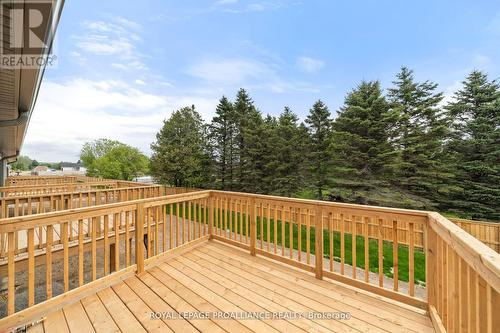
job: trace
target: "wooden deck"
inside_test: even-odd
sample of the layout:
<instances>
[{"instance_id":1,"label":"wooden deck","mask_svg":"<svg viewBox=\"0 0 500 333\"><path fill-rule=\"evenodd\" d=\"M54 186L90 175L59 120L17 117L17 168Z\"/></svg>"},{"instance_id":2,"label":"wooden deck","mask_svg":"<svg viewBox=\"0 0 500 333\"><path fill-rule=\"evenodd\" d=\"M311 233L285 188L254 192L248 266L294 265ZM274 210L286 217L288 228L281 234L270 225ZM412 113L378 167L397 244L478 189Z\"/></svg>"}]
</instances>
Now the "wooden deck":
<instances>
[{"instance_id":1,"label":"wooden deck","mask_svg":"<svg viewBox=\"0 0 500 333\"><path fill-rule=\"evenodd\" d=\"M44 321L29 328L27 332L150 332L284 332L429 332L434 330L429 318L424 311L326 279L318 280L311 274L262 257L252 257L246 251L215 241L208 241L189 249L181 255L169 259L137 276L132 277L47 315ZM305 318L309 314L331 314L335 312L349 313L350 318L342 320L318 318ZM280 313L287 316L303 314L303 318L267 319L258 316ZM211 319L187 318L167 318L180 313L211 316ZM221 313L237 315L253 313L255 318L220 318ZM152 312L164 317L159 319L151 319Z\"/></svg>"}]
</instances>

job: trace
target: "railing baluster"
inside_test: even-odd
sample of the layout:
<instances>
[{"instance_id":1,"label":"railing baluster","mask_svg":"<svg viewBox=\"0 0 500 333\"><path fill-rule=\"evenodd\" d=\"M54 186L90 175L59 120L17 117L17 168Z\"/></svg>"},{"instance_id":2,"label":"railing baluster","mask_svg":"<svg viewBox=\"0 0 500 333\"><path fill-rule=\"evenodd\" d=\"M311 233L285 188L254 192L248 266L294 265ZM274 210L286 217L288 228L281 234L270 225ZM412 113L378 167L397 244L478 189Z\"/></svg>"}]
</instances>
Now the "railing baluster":
<instances>
[{"instance_id":1,"label":"railing baluster","mask_svg":"<svg viewBox=\"0 0 500 333\"><path fill-rule=\"evenodd\" d=\"M144 272L144 248L143 241L144 225L145 211L143 203L139 203L136 208L135 231L135 256L136 260L137 274Z\"/></svg>"},{"instance_id":2,"label":"railing baluster","mask_svg":"<svg viewBox=\"0 0 500 333\"><path fill-rule=\"evenodd\" d=\"M355 279L357 278L357 255L356 257L357 251L357 241L356 243L357 237L357 225L356 216L352 214L351 219L351 229L352 247L351 252L352 250L352 278Z\"/></svg>"},{"instance_id":3,"label":"railing baluster","mask_svg":"<svg viewBox=\"0 0 500 333\"><path fill-rule=\"evenodd\" d=\"M333 217L333 213L329 213L328 216L329 217L328 222L329 245L329 262L330 266L329 268L333 273L334 268L333 263L334 265L334 229L333 222L334 224Z\"/></svg>"},{"instance_id":4,"label":"railing baluster","mask_svg":"<svg viewBox=\"0 0 500 333\"><path fill-rule=\"evenodd\" d=\"M365 221L364 228L364 271L365 283L369 283L369 226L370 218L365 216L364 221Z\"/></svg>"},{"instance_id":5,"label":"railing baluster","mask_svg":"<svg viewBox=\"0 0 500 333\"><path fill-rule=\"evenodd\" d=\"M174 205L173 203L168 205L169 209L169 250L172 249L173 249L173 245L174 237L173 238L174 232L174 228L173 219L174 215L173 211L174 209Z\"/></svg>"},{"instance_id":6,"label":"railing baluster","mask_svg":"<svg viewBox=\"0 0 500 333\"><path fill-rule=\"evenodd\" d=\"M397 220L393 220L393 287L394 291L398 291L398 284L399 276L398 271L399 267L398 258L398 248L399 250L398 241L398 235Z\"/></svg>"},{"instance_id":7,"label":"railing baluster","mask_svg":"<svg viewBox=\"0 0 500 333\"><path fill-rule=\"evenodd\" d=\"M79 218L78 223L78 262L79 286L82 286L84 283L84 261L83 242L83 232L84 234L83 225L83 220Z\"/></svg>"},{"instance_id":8,"label":"railing baluster","mask_svg":"<svg viewBox=\"0 0 500 333\"><path fill-rule=\"evenodd\" d=\"M109 262L110 260L110 252L109 235L109 215L105 214L107 215L104 215L104 233L103 238L104 256L103 260L104 270L104 274L105 276L109 274L110 266Z\"/></svg>"},{"instance_id":9,"label":"railing baluster","mask_svg":"<svg viewBox=\"0 0 500 333\"><path fill-rule=\"evenodd\" d=\"M63 222L60 226L62 229L60 235L62 239L63 245L63 276L64 292L67 292L69 289L69 258L68 237L68 222Z\"/></svg>"},{"instance_id":10,"label":"railing baluster","mask_svg":"<svg viewBox=\"0 0 500 333\"><path fill-rule=\"evenodd\" d=\"M323 278L323 251L324 253L323 244L323 212L321 207L317 205L315 213L315 274L316 278L321 279Z\"/></svg>"},{"instance_id":11,"label":"railing baluster","mask_svg":"<svg viewBox=\"0 0 500 333\"><path fill-rule=\"evenodd\" d=\"M30 228L27 233L28 239L27 237L28 247L28 306L34 305L35 293L35 268L34 245L34 229Z\"/></svg>"},{"instance_id":12,"label":"railing baluster","mask_svg":"<svg viewBox=\"0 0 500 333\"><path fill-rule=\"evenodd\" d=\"M270 223L271 225L270 216L271 216L270 212L270 208L271 208L270 204L267 204L267 212L266 231L266 238L267 246L266 244L267 252L270 252ZM262 223L264 223L264 215L262 218ZM261 238L264 239L264 236Z\"/></svg>"},{"instance_id":13,"label":"railing baluster","mask_svg":"<svg viewBox=\"0 0 500 333\"><path fill-rule=\"evenodd\" d=\"M179 246L180 236L180 204L178 201L176 204L176 238L175 247Z\"/></svg>"},{"instance_id":14,"label":"railing baluster","mask_svg":"<svg viewBox=\"0 0 500 333\"><path fill-rule=\"evenodd\" d=\"M131 212L125 212L125 263L126 267L130 266L131 262L131 256L130 254L131 250L131 246L130 229L129 231L130 226ZM164 228L166 224L164 222ZM164 233L164 238L165 236L165 231Z\"/></svg>"},{"instance_id":15,"label":"railing baluster","mask_svg":"<svg viewBox=\"0 0 500 333\"><path fill-rule=\"evenodd\" d=\"M264 210L264 203L259 203L260 211L259 217L260 233L260 249L263 250L264 246L264 215L265 217Z\"/></svg>"},{"instance_id":16,"label":"railing baluster","mask_svg":"<svg viewBox=\"0 0 500 333\"><path fill-rule=\"evenodd\" d=\"M98 221L97 217L93 217L91 220L92 227L91 236L91 245L92 265L92 281L95 281L97 277L97 256L96 258L97 250L96 246L97 232L97 227Z\"/></svg>"},{"instance_id":17,"label":"railing baluster","mask_svg":"<svg viewBox=\"0 0 500 333\"><path fill-rule=\"evenodd\" d=\"M243 207L242 200L240 199L238 200L239 206L238 214L239 218L239 242L241 243L243 239Z\"/></svg>"},{"instance_id":18,"label":"railing baluster","mask_svg":"<svg viewBox=\"0 0 500 333\"><path fill-rule=\"evenodd\" d=\"M310 262L310 238L311 218L311 212L308 208L307 210L307 214L306 227L306 262L309 266Z\"/></svg>"},{"instance_id":19,"label":"railing baluster","mask_svg":"<svg viewBox=\"0 0 500 333\"><path fill-rule=\"evenodd\" d=\"M414 296L414 223L410 221L409 226L409 254L408 252L409 258L409 292L410 296Z\"/></svg>"},{"instance_id":20,"label":"railing baluster","mask_svg":"<svg viewBox=\"0 0 500 333\"><path fill-rule=\"evenodd\" d=\"M378 266L379 286L383 288L383 231L383 220L379 218L378 219Z\"/></svg>"},{"instance_id":21,"label":"railing baluster","mask_svg":"<svg viewBox=\"0 0 500 333\"><path fill-rule=\"evenodd\" d=\"M162 222L162 252L166 252L167 250L167 209L168 205L164 205L160 206L163 224Z\"/></svg>"},{"instance_id":22,"label":"railing baluster","mask_svg":"<svg viewBox=\"0 0 500 333\"><path fill-rule=\"evenodd\" d=\"M155 217L155 234L154 238L155 246L155 255L158 255L159 253L159 231L160 217L159 212L160 208L161 207L158 206L154 207Z\"/></svg>"},{"instance_id":23,"label":"railing baluster","mask_svg":"<svg viewBox=\"0 0 500 333\"><path fill-rule=\"evenodd\" d=\"M256 254L256 236L257 232L256 217L256 212L257 208L255 204L255 199L252 197L250 200L250 205L249 209L250 213L250 254L253 256L257 255Z\"/></svg>"},{"instance_id":24,"label":"railing baluster","mask_svg":"<svg viewBox=\"0 0 500 333\"><path fill-rule=\"evenodd\" d=\"M341 275L344 275L345 265L345 223L344 214L341 214L340 216L341 238L340 242L341 250L341 267L340 272L341 270Z\"/></svg>"},{"instance_id":25,"label":"railing baluster","mask_svg":"<svg viewBox=\"0 0 500 333\"><path fill-rule=\"evenodd\" d=\"M52 252L53 230L53 226L49 224L46 228L46 257L45 255L46 263L46 294L48 300L52 297Z\"/></svg>"},{"instance_id":26,"label":"railing baluster","mask_svg":"<svg viewBox=\"0 0 500 333\"><path fill-rule=\"evenodd\" d=\"M214 221L214 205L216 201L214 198L210 198L205 200L208 201L208 233L211 240L214 233L213 229ZM203 230L205 230L204 220L205 219L200 219L199 228L200 226L201 229L202 220L203 220ZM201 201L200 203L199 212L201 212ZM200 228L200 232L199 235L201 238L201 230ZM216 210L215 213L216 215Z\"/></svg>"},{"instance_id":27,"label":"railing baluster","mask_svg":"<svg viewBox=\"0 0 500 333\"><path fill-rule=\"evenodd\" d=\"M278 215L277 210L278 212L278 207L275 203L274 208L274 221L273 225L274 229L274 254L277 254L278 233Z\"/></svg>"},{"instance_id":28,"label":"railing baluster","mask_svg":"<svg viewBox=\"0 0 500 333\"><path fill-rule=\"evenodd\" d=\"M297 259L300 263L302 260L302 239L301 241L302 235L302 218L301 209L300 207L296 209L297 223Z\"/></svg>"},{"instance_id":29,"label":"railing baluster","mask_svg":"<svg viewBox=\"0 0 500 333\"><path fill-rule=\"evenodd\" d=\"M14 232L9 232L8 235L8 292L7 299L8 297L7 312L9 316L15 312L15 261L14 257L15 251L15 236Z\"/></svg>"},{"instance_id":30,"label":"railing baluster","mask_svg":"<svg viewBox=\"0 0 500 333\"><path fill-rule=\"evenodd\" d=\"M114 264L114 271L116 272L120 270L120 222L121 214L119 213L115 213L113 218L115 235L115 243Z\"/></svg>"}]
</instances>

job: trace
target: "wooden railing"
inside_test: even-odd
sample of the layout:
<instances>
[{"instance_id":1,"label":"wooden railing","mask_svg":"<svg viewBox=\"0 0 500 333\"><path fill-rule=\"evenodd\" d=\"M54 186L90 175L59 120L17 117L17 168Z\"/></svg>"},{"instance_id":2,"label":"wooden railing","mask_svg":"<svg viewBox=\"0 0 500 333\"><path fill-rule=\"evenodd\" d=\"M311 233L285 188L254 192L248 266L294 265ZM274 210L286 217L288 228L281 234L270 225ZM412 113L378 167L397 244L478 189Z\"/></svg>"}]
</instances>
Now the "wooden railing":
<instances>
[{"instance_id":1,"label":"wooden railing","mask_svg":"<svg viewBox=\"0 0 500 333\"><path fill-rule=\"evenodd\" d=\"M39 194L43 194L58 193L80 191L88 190L92 189L113 188L118 188L120 184L115 181L88 183L75 183L55 185L42 185L20 186L14 186L0 187L0 197L17 196L25 196ZM124 187L129 187L127 186L121 186Z\"/></svg>"},{"instance_id":2,"label":"wooden railing","mask_svg":"<svg viewBox=\"0 0 500 333\"><path fill-rule=\"evenodd\" d=\"M423 238L427 223L427 212L355 205L228 192L212 191L215 212L213 237L248 250L253 254L265 256L313 273L319 278L324 276L419 307L425 308L425 265L425 242L418 248L415 244ZM401 233L405 235L406 242L400 242ZM418 283L419 293L415 292Z\"/></svg>"},{"instance_id":3,"label":"wooden railing","mask_svg":"<svg viewBox=\"0 0 500 333\"><path fill-rule=\"evenodd\" d=\"M20 318L13 316L5 318L15 323L41 313L43 303L34 306L34 283L32 279L35 263L35 249L40 245L33 232L41 226L47 230L41 245L46 254L43 258L51 264L52 247L59 246L58 256L63 264L62 274L63 292L78 286L87 285L95 291L96 285L93 281L100 278L106 286L116 279L136 273L165 259L164 255L210 238L240 247L255 256L264 256L312 273L319 279L328 278L377 294L427 310L436 328L451 332L468 331L494 332L499 326L499 316L494 314L500 309L500 255L437 213L336 203L219 191L200 191L182 194L0 220L0 233L7 237L8 314L15 313L15 278L20 274L15 267L15 233L21 231L26 232L28 241L26 253L29 307ZM110 253L109 244L122 241L123 254ZM72 274L68 261L74 250L79 262ZM75 295L71 291L53 301L60 305ZM51 285L48 278L40 300L50 296ZM78 284L70 285L67 277L78 273ZM70 223L79 225L73 239L69 234ZM83 256L90 252L86 278ZM87 289L82 287L73 291L81 297ZM103 251L102 262L95 257L98 250ZM110 275L109 264L117 273ZM416 245L421 240L421 247Z\"/></svg>"},{"instance_id":4,"label":"wooden railing","mask_svg":"<svg viewBox=\"0 0 500 333\"><path fill-rule=\"evenodd\" d=\"M139 199L159 196L167 194L176 194L174 193L167 193L168 189L158 184L153 186L148 186L124 188L119 188L92 190L87 190L72 192L28 195L29 196L9 196L4 198L0 198L0 218L14 217L35 214L68 209L84 207L109 203Z\"/></svg>"},{"instance_id":5,"label":"wooden railing","mask_svg":"<svg viewBox=\"0 0 500 333\"><path fill-rule=\"evenodd\" d=\"M428 242L428 297L429 311L432 319L448 332L495 332L500 328L500 318L499 314L500 306L500 255L466 232L442 216L436 213L429 213Z\"/></svg>"},{"instance_id":6,"label":"wooden railing","mask_svg":"<svg viewBox=\"0 0 500 333\"><path fill-rule=\"evenodd\" d=\"M73 183L77 183L77 176L10 176L12 177L7 177L6 182L6 186L21 186L42 185L51 185Z\"/></svg>"},{"instance_id":7,"label":"wooden railing","mask_svg":"<svg viewBox=\"0 0 500 333\"><path fill-rule=\"evenodd\" d=\"M119 279L156 264L165 255L199 241L208 239L208 211L209 190L190 193L82 208L0 220L0 236L7 235L7 314L11 315L23 309L23 305L15 302L18 296L27 299L27 308L18 316L12 316L3 321L1 327L11 327L28 318L39 316L44 313L47 303L39 303L51 299L58 294L63 294L53 299L54 304L65 304L75 293L81 296L91 288L101 288L114 279ZM15 249L16 235L24 231L27 235L27 268L23 273L16 270ZM27 281L24 294L17 290L16 280L24 277ZM35 280L35 268L39 265L43 265L45 278ZM35 250L42 247L45 253L44 261L37 264ZM53 280L61 280L62 290L54 290ZM44 233L40 240L34 236L37 229L42 229ZM70 227L71 223L76 224L76 233L70 236ZM110 253L110 244L115 244L113 253ZM110 275L113 270L117 274Z\"/></svg>"},{"instance_id":8,"label":"wooden railing","mask_svg":"<svg viewBox=\"0 0 500 333\"><path fill-rule=\"evenodd\" d=\"M54 195L45 195L22 197L16 197L0 198L0 218L17 217L28 215L67 210L71 209L102 205L112 203L143 199L176 194L194 192L190 189L182 188L173 188L156 185L150 186L113 189L96 190L84 192L73 192ZM27 253L27 237L26 233L16 232L15 237L15 254ZM4 237L0 237L0 267L7 251L7 247L6 234ZM77 225L71 221L69 226L70 238L73 238L73 234L77 232ZM40 229L35 230L35 237L39 239L39 247L42 243L43 231Z\"/></svg>"}]
</instances>

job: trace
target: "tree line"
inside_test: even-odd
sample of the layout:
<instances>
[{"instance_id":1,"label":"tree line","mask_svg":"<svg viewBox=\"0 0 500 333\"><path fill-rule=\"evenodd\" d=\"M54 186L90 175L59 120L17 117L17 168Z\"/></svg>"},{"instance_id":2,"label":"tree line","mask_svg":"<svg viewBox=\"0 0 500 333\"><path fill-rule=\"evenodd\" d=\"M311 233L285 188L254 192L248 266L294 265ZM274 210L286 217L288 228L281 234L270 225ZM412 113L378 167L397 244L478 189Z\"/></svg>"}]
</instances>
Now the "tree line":
<instances>
[{"instance_id":1,"label":"tree line","mask_svg":"<svg viewBox=\"0 0 500 333\"><path fill-rule=\"evenodd\" d=\"M174 185L322 199L336 201L410 208L439 210L469 218L500 220L500 84L495 80L490 80L485 72L474 70L468 75L450 100L446 101L437 84L431 81L417 82L411 69L403 67L395 77L391 87L383 91L379 81L362 81L346 95L344 102L334 117L326 104L319 100L314 103L303 122L288 106L278 116L262 115L245 89L239 89L233 102L223 95L209 124L205 123L194 107L186 107L174 112L164 123L151 147L153 152L150 162L150 171L159 182Z\"/></svg>"}]
</instances>

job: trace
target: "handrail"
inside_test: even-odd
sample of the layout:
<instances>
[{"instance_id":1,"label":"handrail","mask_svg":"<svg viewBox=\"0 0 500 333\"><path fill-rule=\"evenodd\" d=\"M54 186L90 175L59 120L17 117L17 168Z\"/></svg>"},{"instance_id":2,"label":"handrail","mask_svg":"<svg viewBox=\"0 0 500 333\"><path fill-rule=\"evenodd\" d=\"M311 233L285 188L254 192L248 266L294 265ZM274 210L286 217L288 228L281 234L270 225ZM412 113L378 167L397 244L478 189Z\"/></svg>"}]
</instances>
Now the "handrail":
<instances>
[{"instance_id":1,"label":"handrail","mask_svg":"<svg viewBox=\"0 0 500 333\"><path fill-rule=\"evenodd\" d=\"M441 327L449 332L457 332L461 331L492 332L494 327L500 327L499 317L494 314L500 309L500 255L446 218L437 213L429 213L428 242L428 296L429 312L436 328Z\"/></svg>"},{"instance_id":2,"label":"handrail","mask_svg":"<svg viewBox=\"0 0 500 333\"><path fill-rule=\"evenodd\" d=\"M452 247L469 265L474 267L479 274L495 289L500 293L500 255L480 241L438 213L430 212L430 227Z\"/></svg>"}]
</instances>

